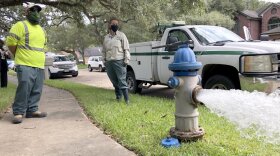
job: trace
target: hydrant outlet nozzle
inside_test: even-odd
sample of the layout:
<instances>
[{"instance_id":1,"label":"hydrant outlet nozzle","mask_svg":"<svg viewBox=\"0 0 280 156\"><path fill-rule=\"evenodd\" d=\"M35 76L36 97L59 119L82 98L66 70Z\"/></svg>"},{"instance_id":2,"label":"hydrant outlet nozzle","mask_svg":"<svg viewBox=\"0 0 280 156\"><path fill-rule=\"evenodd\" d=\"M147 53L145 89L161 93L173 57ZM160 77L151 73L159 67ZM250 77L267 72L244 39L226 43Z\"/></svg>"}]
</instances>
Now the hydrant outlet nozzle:
<instances>
[{"instance_id":1,"label":"hydrant outlet nozzle","mask_svg":"<svg viewBox=\"0 0 280 156\"><path fill-rule=\"evenodd\" d=\"M198 93L203 89L201 86L197 85L193 90L192 93L192 97L193 103L198 104L196 103L201 103L197 98Z\"/></svg>"},{"instance_id":2,"label":"hydrant outlet nozzle","mask_svg":"<svg viewBox=\"0 0 280 156\"><path fill-rule=\"evenodd\" d=\"M176 77L172 76L174 77L170 77L167 83L169 87L174 88L178 87L180 84L180 79Z\"/></svg>"}]
</instances>

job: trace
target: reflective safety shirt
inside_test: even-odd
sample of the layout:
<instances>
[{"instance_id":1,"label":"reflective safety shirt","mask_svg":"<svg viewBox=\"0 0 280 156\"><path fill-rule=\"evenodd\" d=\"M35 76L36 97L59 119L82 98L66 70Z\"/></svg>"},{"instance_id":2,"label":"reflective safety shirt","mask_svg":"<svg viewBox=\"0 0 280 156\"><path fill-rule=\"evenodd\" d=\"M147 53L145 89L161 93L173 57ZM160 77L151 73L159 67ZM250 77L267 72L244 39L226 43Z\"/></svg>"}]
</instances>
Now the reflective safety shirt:
<instances>
[{"instance_id":1,"label":"reflective safety shirt","mask_svg":"<svg viewBox=\"0 0 280 156\"><path fill-rule=\"evenodd\" d=\"M34 25L30 24L27 20L18 22L14 25L13 25L6 39L6 42L7 46L17 46L15 56L15 64L19 65L23 65L40 68L44 69L45 59L45 55L44 48L46 44L46 35L44 29L39 25Z\"/></svg>"}]
</instances>

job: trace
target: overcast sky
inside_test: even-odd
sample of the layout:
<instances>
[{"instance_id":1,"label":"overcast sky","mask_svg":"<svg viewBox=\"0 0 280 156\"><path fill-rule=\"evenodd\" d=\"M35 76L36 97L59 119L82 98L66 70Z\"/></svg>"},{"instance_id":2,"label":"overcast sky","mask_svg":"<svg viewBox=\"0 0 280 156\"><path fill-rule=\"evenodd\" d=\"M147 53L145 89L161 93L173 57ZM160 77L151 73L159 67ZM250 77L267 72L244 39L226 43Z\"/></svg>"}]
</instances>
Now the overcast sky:
<instances>
[{"instance_id":1,"label":"overcast sky","mask_svg":"<svg viewBox=\"0 0 280 156\"><path fill-rule=\"evenodd\" d=\"M263 0L261 1L272 2L280 2L280 0Z\"/></svg>"}]
</instances>

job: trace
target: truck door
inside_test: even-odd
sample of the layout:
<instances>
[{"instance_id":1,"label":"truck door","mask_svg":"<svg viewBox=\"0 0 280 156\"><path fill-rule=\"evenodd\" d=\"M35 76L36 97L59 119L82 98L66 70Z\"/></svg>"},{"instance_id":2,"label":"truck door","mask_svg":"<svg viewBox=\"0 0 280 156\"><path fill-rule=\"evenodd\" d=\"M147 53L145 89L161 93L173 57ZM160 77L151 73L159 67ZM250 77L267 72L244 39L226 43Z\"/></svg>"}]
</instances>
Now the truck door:
<instances>
[{"instance_id":1,"label":"truck door","mask_svg":"<svg viewBox=\"0 0 280 156\"><path fill-rule=\"evenodd\" d=\"M172 47L168 47L163 50L165 51L159 52L158 61L158 68L159 78L160 82L166 84L168 80L173 74L168 68L168 65L172 63L174 58L174 55L176 51L178 48L178 46L174 46ZM166 44L174 43L174 42L190 40L190 38L188 34L183 30L179 29L176 29L169 31L168 36L166 42Z\"/></svg>"}]
</instances>

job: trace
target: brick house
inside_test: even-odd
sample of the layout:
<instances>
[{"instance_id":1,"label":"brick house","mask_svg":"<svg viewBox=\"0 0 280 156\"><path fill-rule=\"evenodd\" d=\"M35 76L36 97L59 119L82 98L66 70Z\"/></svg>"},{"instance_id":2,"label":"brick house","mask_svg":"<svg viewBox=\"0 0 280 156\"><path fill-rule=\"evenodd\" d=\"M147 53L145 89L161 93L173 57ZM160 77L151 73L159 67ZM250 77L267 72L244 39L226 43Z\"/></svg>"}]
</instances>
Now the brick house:
<instances>
[{"instance_id":1,"label":"brick house","mask_svg":"<svg viewBox=\"0 0 280 156\"><path fill-rule=\"evenodd\" d=\"M255 11L249 10L245 10L237 13L236 17L235 15L235 20L236 24L234 30L237 34L244 38L243 26L247 26L248 27L252 37L255 40L260 39L260 35L263 34L267 34L264 32L268 32L271 30L280 26L280 3L271 3Z\"/></svg>"}]
</instances>

